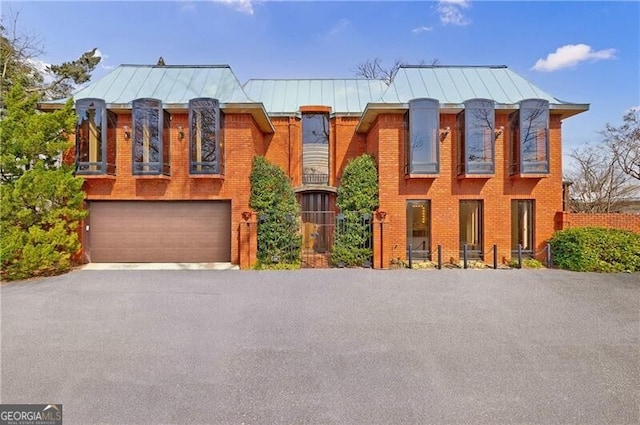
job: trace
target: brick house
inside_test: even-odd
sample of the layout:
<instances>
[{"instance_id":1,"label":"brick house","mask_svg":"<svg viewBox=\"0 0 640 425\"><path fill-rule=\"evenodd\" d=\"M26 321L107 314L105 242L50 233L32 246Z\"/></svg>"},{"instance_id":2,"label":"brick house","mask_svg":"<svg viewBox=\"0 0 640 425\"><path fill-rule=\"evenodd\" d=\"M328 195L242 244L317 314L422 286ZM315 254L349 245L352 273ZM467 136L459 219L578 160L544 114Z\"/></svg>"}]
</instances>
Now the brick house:
<instances>
[{"instance_id":1,"label":"brick house","mask_svg":"<svg viewBox=\"0 0 640 425\"><path fill-rule=\"evenodd\" d=\"M520 243L525 253L537 254L554 231L554 218L562 209L561 120L588 110L588 105L559 101L503 66L403 66L389 86L379 80L347 79L251 80L242 85L228 66L161 66L123 65L74 94L78 120L75 155L77 174L85 179L86 206L90 213L82 232L84 262L230 262L247 268L255 261L257 216L248 207L250 189L249 174L253 157L261 154L287 172L304 212L301 220L318 228L314 213L335 212L335 194L347 161L364 153L372 154L378 165L380 206L373 216L373 268L388 268L393 258L405 259L410 245L414 257L430 258L439 244L445 261L457 261L463 249L472 257L493 262L492 246L497 244L498 262L508 261ZM61 100L40 105L43 110L59 107Z\"/></svg>"}]
</instances>

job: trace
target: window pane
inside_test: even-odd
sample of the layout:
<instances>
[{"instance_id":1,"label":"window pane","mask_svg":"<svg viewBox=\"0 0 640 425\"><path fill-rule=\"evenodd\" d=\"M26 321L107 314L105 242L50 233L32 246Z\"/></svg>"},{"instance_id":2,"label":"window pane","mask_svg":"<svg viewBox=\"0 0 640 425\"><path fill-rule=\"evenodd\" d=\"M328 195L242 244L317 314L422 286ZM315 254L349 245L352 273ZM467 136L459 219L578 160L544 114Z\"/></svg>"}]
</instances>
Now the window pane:
<instances>
[{"instance_id":1,"label":"window pane","mask_svg":"<svg viewBox=\"0 0 640 425\"><path fill-rule=\"evenodd\" d=\"M549 105L546 100L531 99L520 102L520 135L521 173L548 173L549 169L548 154L548 135L549 113Z\"/></svg>"},{"instance_id":2,"label":"window pane","mask_svg":"<svg viewBox=\"0 0 640 425\"><path fill-rule=\"evenodd\" d=\"M469 258L482 258L482 239L483 231L482 208L482 201L470 200L460 201L459 212L459 224L460 246L460 251L462 255L464 245L467 244L467 251Z\"/></svg>"},{"instance_id":3,"label":"window pane","mask_svg":"<svg viewBox=\"0 0 640 425\"><path fill-rule=\"evenodd\" d=\"M515 253L518 249L518 245L521 245L523 252L532 253L534 248L534 231L533 227L534 219L533 213L534 215L533 200L513 200L511 207L511 241L512 251Z\"/></svg>"},{"instance_id":4,"label":"window pane","mask_svg":"<svg viewBox=\"0 0 640 425\"><path fill-rule=\"evenodd\" d=\"M430 201L408 201L406 210L407 249L411 249L413 258L422 259L430 259Z\"/></svg>"},{"instance_id":5,"label":"window pane","mask_svg":"<svg viewBox=\"0 0 640 425\"><path fill-rule=\"evenodd\" d=\"M303 166L303 184L328 184L329 170L329 120L327 114L303 114L302 119Z\"/></svg>"},{"instance_id":6,"label":"window pane","mask_svg":"<svg viewBox=\"0 0 640 425\"><path fill-rule=\"evenodd\" d=\"M218 165L219 151L218 135L219 117L220 113L218 100L214 99L203 98L201 99L194 99L189 102L190 106L190 119L191 173L218 173L219 169Z\"/></svg>"},{"instance_id":7,"label":"window pane","mask_svg":"<svg viewBox=\"0 0 640 425\"><path fill-rule=\"evenodd\" d=\"M494 102L490 100L478 99L474 99L465 102L465 130L463 137L465 155L464 157L466 173L493 173L494 169L493 159L495 119Z\"/></svg>"},{"instance_id":8,"label":"window pane","mask_svg":"<svg viewBox=\"0 0 640 425\"><path fill-rule=\"evenodd\" d=\"M79 173L105 173L103 145L107 141L103 139L106 132L104 120L106 114L105 103L99 99L81 99L76 102L76 112L78 116L76 127L77 160L78 170Z\"/></svg>"},{"instance_id":9,"label":"window pane","mask_svg":"<svg viewBox=\"0 0 640 425\"><path fill-rule=\"evenodd\" d=\"M429 99L415 99L409 102L409 173L422 174L427 174L438 173L439 169L438 159L439 139L439 104L437 100Z\"/></svg>"},{"instance_id":10,"label":"window pane","mask_svg":"<svg viewBox=\"0 0 640 425\"><path fill-rule=\"evenodd\" d=\"M162 162L163 158L162 150L163 146L162 141L162 123L161 102L153 99L139 99L133 101L133 149L134 173L139 174L149 173L150 174L160 174L163 170Z\"/></svg>"}]
</instances>

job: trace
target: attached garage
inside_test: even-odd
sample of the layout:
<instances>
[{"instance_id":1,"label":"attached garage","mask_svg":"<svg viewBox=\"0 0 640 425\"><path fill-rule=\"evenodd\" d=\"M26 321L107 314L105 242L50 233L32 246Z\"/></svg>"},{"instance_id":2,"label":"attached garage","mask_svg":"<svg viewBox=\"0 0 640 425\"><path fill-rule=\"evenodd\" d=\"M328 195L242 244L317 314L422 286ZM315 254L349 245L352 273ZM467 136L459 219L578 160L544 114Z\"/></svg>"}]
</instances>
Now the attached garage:
<instances>
[{"instance_id":1,"label":"attached garage","mask_svg":"<svg viewBox=\"0 0 640 425\"><path fill-rule=\"evenodd\" d=\"M90 262L229 262L231 255L231 203L226 201L90 201L89 206L89 213L86 250Z\"/></svg>"}]
</instances>

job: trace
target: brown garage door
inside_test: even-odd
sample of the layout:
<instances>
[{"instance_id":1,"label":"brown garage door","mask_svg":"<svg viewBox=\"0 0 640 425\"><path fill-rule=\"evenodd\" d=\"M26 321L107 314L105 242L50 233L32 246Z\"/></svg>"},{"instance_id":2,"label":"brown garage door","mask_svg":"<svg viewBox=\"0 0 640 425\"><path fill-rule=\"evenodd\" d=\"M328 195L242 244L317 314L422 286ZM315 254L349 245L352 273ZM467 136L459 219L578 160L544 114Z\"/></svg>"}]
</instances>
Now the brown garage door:
<instances>
[{"instance_id":1,"label":"brown garage door","mask_svg":"<svg viewBox=\"0 0 640 425\"><path fill-rule=\"evenodd\" d=\"M89 242L88 251L90 261L95 262L229 262L231 246L231 209L230 202L218 201L214 202L194 201L177 202L169 201L91 201L89 207L90 212L88 238Z\"/></svg>"}]
</instances>

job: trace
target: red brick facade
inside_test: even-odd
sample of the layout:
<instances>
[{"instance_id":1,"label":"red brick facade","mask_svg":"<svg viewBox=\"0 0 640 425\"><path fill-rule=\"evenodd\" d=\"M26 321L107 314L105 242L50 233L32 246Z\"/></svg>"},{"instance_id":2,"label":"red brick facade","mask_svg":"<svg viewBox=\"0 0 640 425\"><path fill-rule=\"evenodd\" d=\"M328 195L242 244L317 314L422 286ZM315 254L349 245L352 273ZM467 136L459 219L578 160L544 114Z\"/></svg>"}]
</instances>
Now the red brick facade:
<instances>
[{"instance_id":1,"label":"red brick facade","mask_svg":"<svg viewBox=\"0 0 640 425\"><path fill-rule=\"evenodd\" d=\"M437 67L409 67L400 69L403 82L413 82L412 90L398 90L379 81L365 80L331 80L251 81L242 86L227 66L151 66L125 65L105 78L105 83L87 87L77 95L77 99L104 99L107 108L118 115L116 131L108 130L107 158L115 151L116 175L85 176L86 200L146 201L217 200L231 202L231 262L249 269L256 261L257 216L249 207L251 166L255 155L262 155L285 171L297 193L325 192L333 202L344 169L349 160L366 153L374 156L379 172L379 208L373 215L373 268L388 268L393 261L407 259L407 201L429 201L429 250L433 253L441 245L443 262L458 262L460 255L460 202L465 200L482 201L482 245L483 261L494 262L492 246L497 245L497 263L510 261L512 253L512 200L529 200L533 206L533 253L542 252L546 242L559 226L557 216L563 205L562 175L561 120L589 109L585 104L559 104L549 97L542 102L550 102L548 126L548 171L541 175L512 175L510 168L512 144L509 116L520 108L520 102L540 95L531 85L502 66L488 67L452 67L451 71ZM438 86L437 74L445 79L462 73L487 79L492 84L480 84L473 90L461 90L470 80L461 78L459 93L443 93L444 98L433 102L439 105L439 174L405 175L405 144L408 139L407 111L412 100L423 98L427 80L431 86ZM132 101L141 97L158 98L170 114L170 175L134 175L132 171L132 139L125 137L125 126L131 128ZM479 94L495 103L495 126L490 127L495 134L493 174L458 176L457 114L466 108L466 101ZM224 119L220 128L223 171L216 175L190 175L188 109L193 95L218 99ZM328 184L303 185L303 113L325 113L329 118L328 153ZM204 83L199 89L184 92L190 95L177 96L173 85L192 80ZM153 82L140 91L137 82L141 75ZM204 72L211 81L227 81L226 86L205 84ZM321 175L326 176L327 162L323 159ZM497 80L500 90L481 92L489 87L495 89ZM564 215L560 222L571 221ZM405 98L409 92L414 98Z\"/></svg>"},{"instance_id":2,"label":"red brick facade","mask_svg":"<svg viewBox=\"0 0 640 425\"><path fill-rule=\"evenodd\" d=\"M348 160L367 152L375 157L379 172L379 211L387 212L381 226L380 214L375 215L374 232L374 268L388 268L394 258L406 259L406 201L411 200L431 200L431 250L442 245L443 261L459 261L459 233L457 220L459 201L465 199L482 200L484 204L484 231L485 261L493 262L491 246L497 244L499 264L511 258L510 211L512 199L535 199L535 232L536 250L541 251L554 230L554 217L562 208L562 192L560 119L552 114L550 121L550 174L540 178L522 178L509 176L508 114L496 114L496 127L504 126L504 132L496 139L495 160L495 174L488 178L458 178L456 171L457 159L455 114L441 114L440 128L450 127L451 131L440 141L440 173L436 176L404 176L405 115L399 114L380 114L366 134L355 133L360 118L337 116L330 119L330 186L338 187L341 174ZM131 115L119 114L116 138L117 176L87 176L84 188L88 200L232 200L232 262L248 269L256 260L256 214L244 221L242 214L250 211L249 204L250 187L249 174L254 155L264 155L288 174L294 187L301 187L302 164L301 119L293 117L272 117L275 134L262 134L251 115L226 114L224 124L224 175L196 176L189 174L188 131L183 139L178 139L178 127L188 128L187 113L173 113L171 123L171 176L133 176L132 171L132 141L124 137L123 126L131 126Z\"/></svg>"}]
</instances>

